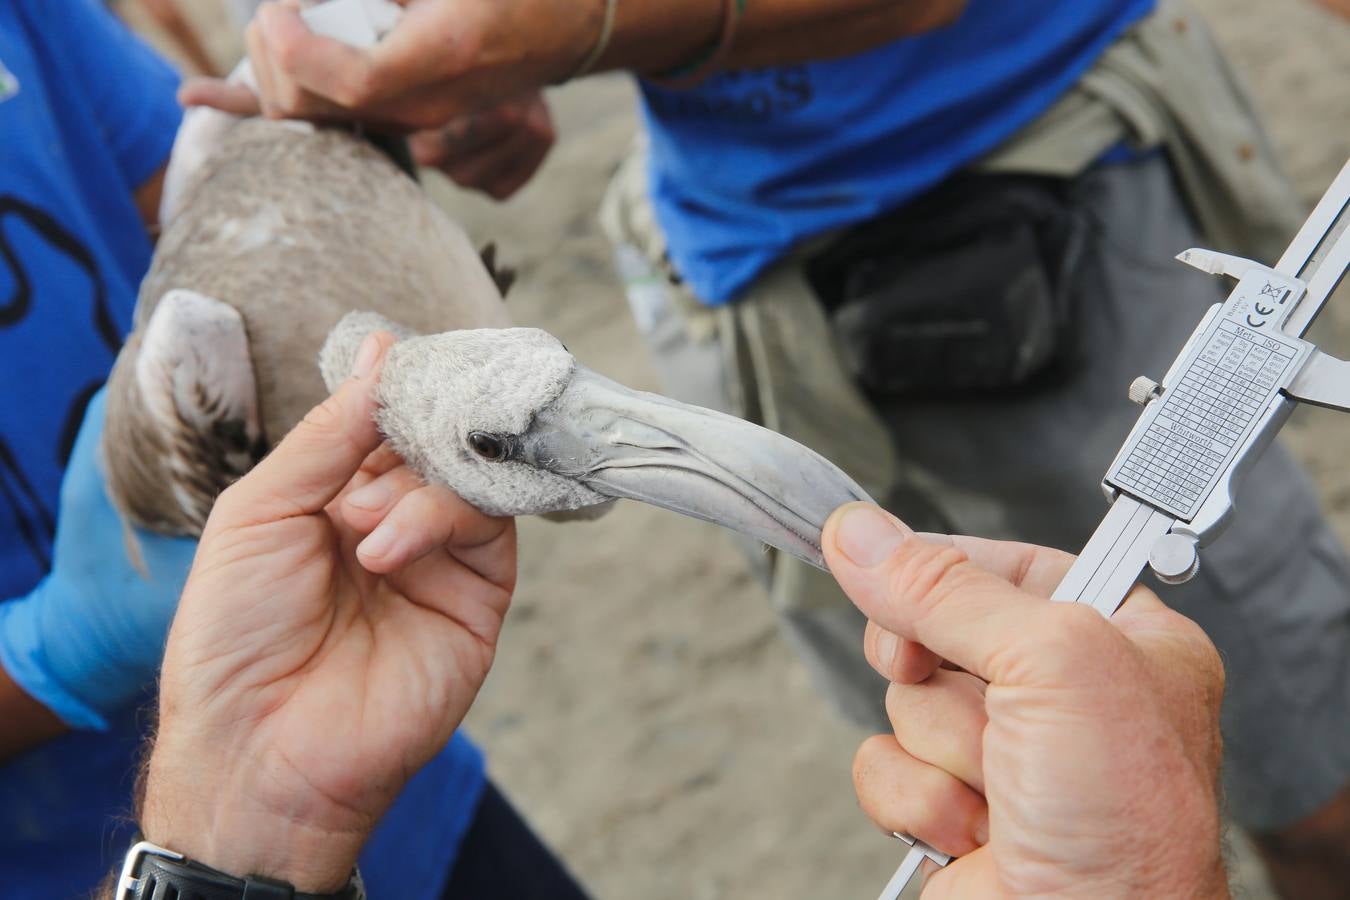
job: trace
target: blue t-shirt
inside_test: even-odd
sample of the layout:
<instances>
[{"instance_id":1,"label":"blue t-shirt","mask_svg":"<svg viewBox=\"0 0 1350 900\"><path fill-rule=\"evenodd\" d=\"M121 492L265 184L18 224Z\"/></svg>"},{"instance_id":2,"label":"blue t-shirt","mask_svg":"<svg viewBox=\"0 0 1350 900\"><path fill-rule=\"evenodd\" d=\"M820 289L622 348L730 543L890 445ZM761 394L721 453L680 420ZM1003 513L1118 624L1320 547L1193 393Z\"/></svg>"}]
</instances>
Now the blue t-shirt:
<instances>
[{"instance_id":1,"label":"blue t-shirt","mask_svg":"<svg viewBox=\"0 0 1350 900\"><path fill-rule=\"evenodd\" d=\"M692 91L671 91L643 82L643 106L651 144L649 189L675 266L697 296L713 306L733 299L764 269L805 238L872 218L905 202L998 146L1052 105L1122 32L1154 8L1154 0L971 0L959 20L945 29L889 43L866 53L834 61L722 73Z\"/></svg>"},{"instance_id":2,"label":"blue t-shirt","mask_svg":"<svg viewBox=\"0 0 1350 900\"><path fill-rule=\"evenodd\" d=\"M0 0L0 598L22 596L36 585L50 564L60 482L86 403L106 376L132 319L136 290L152 251L131 195L166 161L180 117L175 98L178 76L93 0ZM0 895L9 900L56 900L86 896L119 861L131 839L131 790L146 717L141 703L110 717L109 732L74 732L0 764ZM416 776L374 836L360 862L374 897L438 898L485 782L481 753L458 734L446 751Z\"/></svg>"}]
</instances>

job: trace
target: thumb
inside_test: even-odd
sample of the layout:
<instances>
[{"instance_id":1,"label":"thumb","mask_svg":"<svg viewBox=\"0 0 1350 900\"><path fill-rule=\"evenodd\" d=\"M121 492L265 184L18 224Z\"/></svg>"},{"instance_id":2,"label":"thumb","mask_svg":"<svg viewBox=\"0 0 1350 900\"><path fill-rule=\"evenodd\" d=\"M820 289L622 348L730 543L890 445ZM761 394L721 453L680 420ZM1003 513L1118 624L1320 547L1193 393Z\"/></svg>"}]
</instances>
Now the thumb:
<instances>
[{"instance_id":1,"label":"thumb","mask_svg":"<svg viewBox=\"0 0 1350 900\"><path fill-rule=\"evenodd\" d=\"M958 900L962 898L999 896L1002 892L999 888L999 874L991 848L987 844L973 852L952 861L948 866L929 875L923 884L922 893L925 900ZM926 867L934 864L926 863Z\"/></svg>"},{"instance_id":2,"label":"thumb","mask_svg":"<svg viewBox=\"0 0 1350 900\"><path fill-rule=\"evenodd\" d=\"M178 102L185 107L208 106L236 116L251 117L259 115L261 110L260 102L254 91L247 85L214 78L194 77L186 80L180 88L178 94Z\"/></svg>"},{"instance_id":3,"label":"thumb","mask_svg":"<svg viewBox=\"0 0 1350 900\"><path fill-rule=\"evenodd\" d=\"M358 351L351 378L341 384L333 394L314 409L256 467L222 494L211 517L218 526L235 527L252 525L318 512L336 497L356 473L367 456L378 447L381 438L373 417L376 403L373 394L384 356L396 339L386 331L368 335Z\"/></svg>"},{"instance_id":4,"label":"thumb","mask_svg":"<svg viewBox=\"0 0 1350 900\"><path fill-rule=\"evenodd\" d=\"M1050 620L1067 619L1074 634L1094 630L1114 631L1096 611L1071 604L1054 604L1030 594L975 564L959 545L922 540L900 522L874 505L854 502L837 510L826 523L822 540L824 555L832 573L848 596L872 622L895 635L920 644L988 682L1015 681L1028 673L1007 671L1035 652L1033 635L1065 633Z\"/></svg>"},{"instance_id":5,"label":"thumb","mask_svg":"<svg viewBox=\"0 0 1350 900\"><path fill-rule=\"evenodd\" d=\"M373 82L370 51L338 39L314 33L296 9L275 3L265 3L257 11L255 24L271 53L274 64L301 87L321 97L327 98L348 109L361 109L378 98L369 94Z\"/></svg>"}]
</instances>

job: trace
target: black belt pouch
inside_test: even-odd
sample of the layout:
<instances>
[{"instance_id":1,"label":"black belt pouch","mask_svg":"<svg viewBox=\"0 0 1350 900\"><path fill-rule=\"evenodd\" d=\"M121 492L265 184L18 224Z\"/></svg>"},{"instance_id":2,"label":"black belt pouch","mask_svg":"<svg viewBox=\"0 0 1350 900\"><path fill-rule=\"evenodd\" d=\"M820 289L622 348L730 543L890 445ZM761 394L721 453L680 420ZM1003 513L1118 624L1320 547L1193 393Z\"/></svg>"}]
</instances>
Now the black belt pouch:
<instances>
[{"instance_id":1,"label":"black belt pouch","mask_svg":"<svg viewBox=\"0 0 1350 900\"><path fill-rule=\"evenodd\" d=\"M1022 388L1071 364L1074 310L1070 294L1083 254L1085 226L1069 201L1071 181L1030 176L959 175L896 211L853 228L805 262L805 276L826 309L850 373L870 393L887 396L913 395L938 396Z\"/></svg>"}]
</instances>

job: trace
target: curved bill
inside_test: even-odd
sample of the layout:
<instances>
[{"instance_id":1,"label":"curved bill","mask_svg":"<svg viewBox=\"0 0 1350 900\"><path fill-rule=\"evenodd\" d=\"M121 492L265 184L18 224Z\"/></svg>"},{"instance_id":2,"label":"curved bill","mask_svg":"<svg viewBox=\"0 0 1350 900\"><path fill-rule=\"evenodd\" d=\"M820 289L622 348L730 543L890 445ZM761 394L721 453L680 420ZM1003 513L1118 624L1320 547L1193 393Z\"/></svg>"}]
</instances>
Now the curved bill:
<instances>
[{"instance_id":1,"label":"curved bill","mask_svg":"<svg viewBox=\"0 0 1350 900\"><path fill-rule=\"evenodd\" d=\"M523 442L524 456L535 466L578 481L604 496L637 500L710 522L753 537L823 569L820 533L828 516L843 503L871 499L852 479L825 458L791 439L732 416L627 388L578 364L569 385L554 403L537 415Z\"/></svg>"}]
</instances>

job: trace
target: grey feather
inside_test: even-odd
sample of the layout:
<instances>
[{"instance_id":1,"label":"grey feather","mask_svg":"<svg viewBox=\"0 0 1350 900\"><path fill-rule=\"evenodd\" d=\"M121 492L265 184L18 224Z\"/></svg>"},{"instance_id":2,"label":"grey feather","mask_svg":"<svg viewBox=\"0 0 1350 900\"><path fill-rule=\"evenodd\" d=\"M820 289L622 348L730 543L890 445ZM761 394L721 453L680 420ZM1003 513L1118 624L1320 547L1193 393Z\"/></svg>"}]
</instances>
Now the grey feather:
<instances>
[{"instance_id":1,"label":"grey feather","mask_svg":"<svg viewBox=\"0 0 1350 900\"><path fill-rule=\"evenodd\" d=\"M372 311L358 310L349 313L343 317L328 335L319 353L319 369L327 389L331 392L336 390L339 384L349 376L354 365L356 355L365 338L378 331L388 331L400 340L415 336L416 332L407 326Z\"/></svg>"},{"instance_id":2,"label":"grey feather","mask_svg":"<svg viewBox=\"0 0 1350 900\"><path fill-rule=\"evenodd\" d=\"M609 499L575 481L522 461L484 462L469 450L469 436L475 432L497 435L518 435L527 431L536 412L552 405L570 382L577 362L556 338L542 330L525 328L463 330L431 335L410 335L408 329L377 314L353 311L339 322L319 355L330 390L347 377L357 348L367 335L376 330L391 330L401 338L386 354L378 388L376 420L389 444L427 481L447 486L490 516L570 512L607 503Z\"/></svg>"},{"instance_id":3,"label":"grey feather","mask_svg":"<svg viewBox=\"0 0 1350 900\"><path fill-rule=\"evenodd\" d=\"M315 362L327 334L349 310L376 310L420 333L510 325L498 291L466 234L380 152L349 132L254 119L237 122L182 187L174 216L160 238L151 269L140 288L133 332L116 363L110 384L104 451L112 494L134 522L164 531L196 534L204 521L198 509L185 509L168 486L181 483L211 495L238 472L218 470L218 437L202 429L187 410L170 426L147 415L147 392L169 388L133 377L143 336L161 299L171 290L185 288L233 307L242 317L256 390L256 415L268 444L275 443L327 392ZM232 351L203 345L198 356Z\"/></svg>"}]
</instances>

